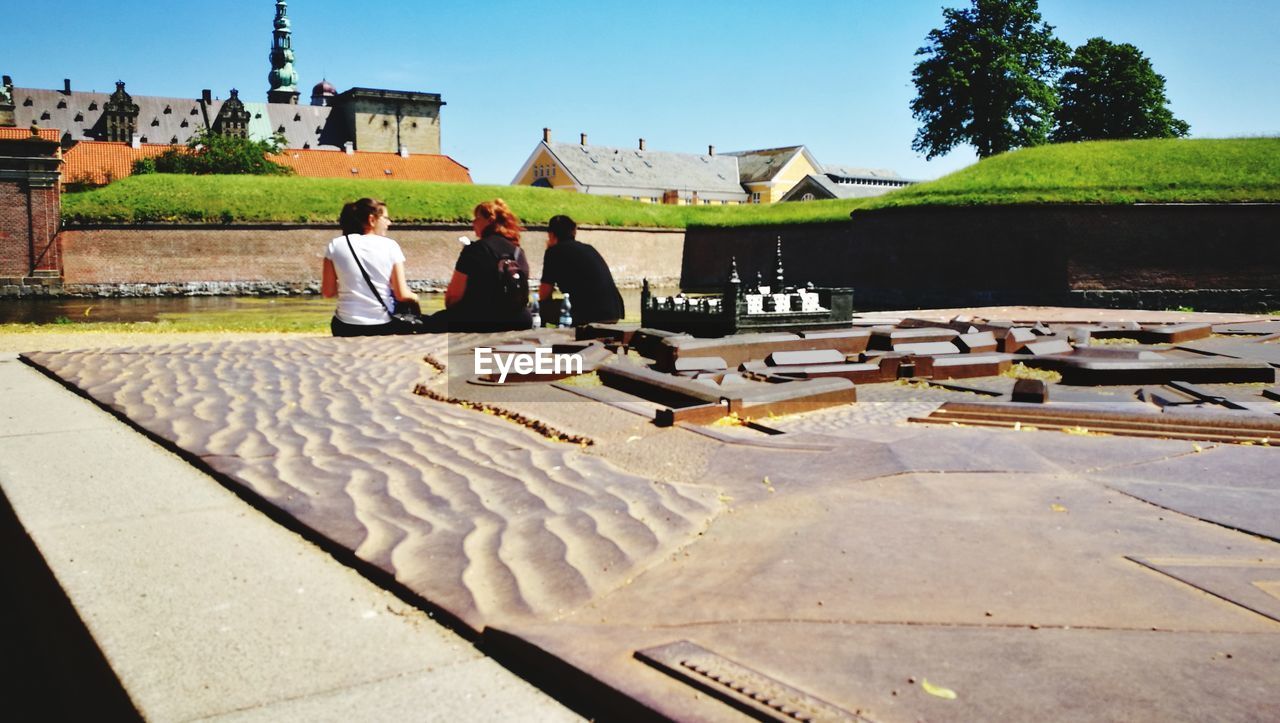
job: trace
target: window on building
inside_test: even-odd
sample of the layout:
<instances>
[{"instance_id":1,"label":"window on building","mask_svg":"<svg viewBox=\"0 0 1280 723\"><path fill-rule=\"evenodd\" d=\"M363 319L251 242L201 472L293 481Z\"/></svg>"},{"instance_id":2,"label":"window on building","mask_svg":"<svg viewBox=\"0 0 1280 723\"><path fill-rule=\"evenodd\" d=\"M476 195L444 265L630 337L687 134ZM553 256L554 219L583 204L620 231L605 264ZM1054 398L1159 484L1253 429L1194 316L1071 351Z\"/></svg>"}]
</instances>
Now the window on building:
<instances>
[{"instance_id":1,"label":"window on building","mask_svg":"<svg viewBox=\"0 0 1280 723\"><path fill-rule=\"evenodd\" d=\"M761 196L760 192L752 192L751 195L750 202L753 204L759 204L761 201Z\"/></svg>"},{"instance_id":2,"label":"window on building","mask_svg":"<svg viewBox=\"0 0 1280 723\"><path fill-rule=\"evenodd\" d=\"M802 201L812 201L815 199L815 195L811 192L807 192L802 195L800 199Z\"/></svg>"}]
</instances>

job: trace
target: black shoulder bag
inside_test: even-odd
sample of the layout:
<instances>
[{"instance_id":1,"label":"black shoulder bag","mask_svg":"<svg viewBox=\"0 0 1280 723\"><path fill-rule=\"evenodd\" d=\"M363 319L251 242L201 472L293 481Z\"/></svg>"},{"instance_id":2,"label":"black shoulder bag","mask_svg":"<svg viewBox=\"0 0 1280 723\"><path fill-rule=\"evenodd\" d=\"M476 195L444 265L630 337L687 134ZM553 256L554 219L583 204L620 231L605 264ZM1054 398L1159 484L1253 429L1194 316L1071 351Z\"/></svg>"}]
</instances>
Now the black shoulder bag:
<instances>
[{"instance_id":1,"label":"black shoulder bag","mask_svg":"<svg viewBox=\"0 0 1280 723\"><path fill-rule=\"evenodd\" d=\"M422 318L419 304L415 301L401 301L397 299L392 307L388 307L361 262L356 252L348 234L343 234L353 257L365 281L374 296L384 308L387 308L397 333L414 333L425 330L426 324Z\"/></svg>"}]
</instances>

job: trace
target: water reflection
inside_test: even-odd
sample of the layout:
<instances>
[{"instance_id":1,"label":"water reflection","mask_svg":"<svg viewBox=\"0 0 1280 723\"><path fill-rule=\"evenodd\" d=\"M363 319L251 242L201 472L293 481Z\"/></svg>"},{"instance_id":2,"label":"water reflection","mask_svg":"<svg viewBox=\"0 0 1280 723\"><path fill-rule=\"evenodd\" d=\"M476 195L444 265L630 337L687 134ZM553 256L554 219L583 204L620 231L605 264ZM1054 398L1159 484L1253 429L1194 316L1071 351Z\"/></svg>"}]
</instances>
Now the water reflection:
<instances>
[{"instance_id":1,"label":"water reflection","mask_svg":"<svg viewBox=\"0 0 1280 723\"><path fill-rule=\"evenodd\" d=\"M249 319L266 319L277 316L294 318L315 316L316 322L324 321L332 315L335 301L317 296L279 297L252 297L209 296L203 297L26 299L0 301L0 324L19 323L44 324L65 323L153 322L172 316L197 316L203 314L229 314ZM638 318L640 289L621 289L628 316ZM442 305L438 295L423 295L427 311ZM679 292L674 287L654 288L654 293L667 295Z\"/></svg>"}]
</instances>

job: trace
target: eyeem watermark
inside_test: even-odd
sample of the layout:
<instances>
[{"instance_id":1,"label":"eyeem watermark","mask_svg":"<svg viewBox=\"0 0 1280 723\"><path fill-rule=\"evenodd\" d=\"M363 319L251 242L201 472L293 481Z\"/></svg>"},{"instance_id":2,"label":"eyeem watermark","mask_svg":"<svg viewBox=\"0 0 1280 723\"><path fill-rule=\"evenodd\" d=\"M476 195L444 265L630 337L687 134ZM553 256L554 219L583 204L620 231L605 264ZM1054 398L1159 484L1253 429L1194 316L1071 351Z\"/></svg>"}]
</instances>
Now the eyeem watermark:
<instances>
[{"instance_id":1,"label":"eyeem watermark","mask_svg":"<svg viewBox=\"0 0 1280 723\"><path fill-rule=\"evenodd\" d=\"M475 347L473 370L476 377L492 379L496 373L498 384L505 383L509 374L514 373L517 377L539 375L571 376L583 373L583 358L575 353L555 354L550 348L538 347L528 351L496 352L491 347Z\"/></svg>"}]
</instances>

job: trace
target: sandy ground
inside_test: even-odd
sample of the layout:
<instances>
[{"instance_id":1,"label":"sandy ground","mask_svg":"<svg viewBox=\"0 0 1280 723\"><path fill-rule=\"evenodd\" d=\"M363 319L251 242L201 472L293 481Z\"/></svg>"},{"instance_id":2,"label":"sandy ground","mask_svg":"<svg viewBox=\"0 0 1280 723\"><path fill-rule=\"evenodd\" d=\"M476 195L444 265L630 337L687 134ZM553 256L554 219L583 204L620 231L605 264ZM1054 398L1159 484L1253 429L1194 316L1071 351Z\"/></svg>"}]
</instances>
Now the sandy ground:
<instances>
[{"instance_id":1,"label":"sandy ground","mask_svg":"<svg viewBox=\"0 0 1280 723\"><path fill-rule=\"evenodd\" d=\"M141 345L192 343L215 341L261 340L302 338L310 336L328 336L325 334L242 332L199 332L185 333L163 332L100 332L89 330L77 331L5 333L0 331L0 353L94 349Z\"/></svg>"}]
</instances>

